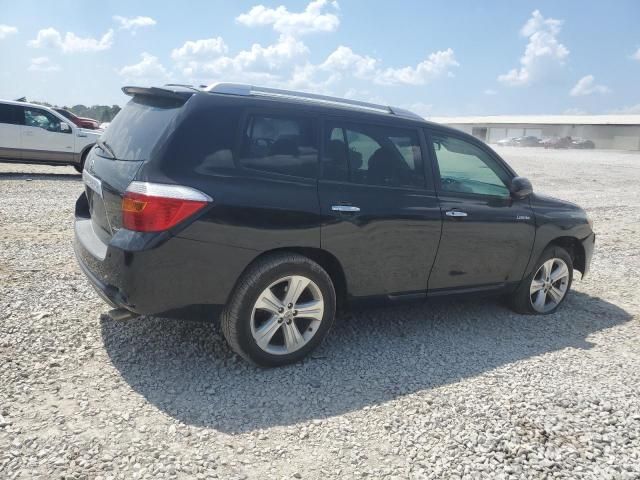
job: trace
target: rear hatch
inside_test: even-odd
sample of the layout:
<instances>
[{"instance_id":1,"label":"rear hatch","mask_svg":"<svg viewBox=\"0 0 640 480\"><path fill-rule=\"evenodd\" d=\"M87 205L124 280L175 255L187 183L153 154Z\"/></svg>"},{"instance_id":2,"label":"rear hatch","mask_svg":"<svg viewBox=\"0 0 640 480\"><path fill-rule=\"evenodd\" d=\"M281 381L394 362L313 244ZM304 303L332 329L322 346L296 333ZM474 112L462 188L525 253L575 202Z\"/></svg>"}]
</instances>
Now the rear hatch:
<instances>
[{"instance_id":1,"label":"rear hatch","mask_svg":"<svg viewBox=\"0 0 640 480\"><path fill-rule=\"evenodd\" d=\"M116 231L122 227L122 215L121 210L123 194L145 162L152 161L163 149L177 123L180 111L190 96L196 92L183 89L175 90L152 88L124 87L124 92L133 96L132 100L119 112L86 159L83 177L94 231L106 244Z\"/></svg>"}]
</instances>

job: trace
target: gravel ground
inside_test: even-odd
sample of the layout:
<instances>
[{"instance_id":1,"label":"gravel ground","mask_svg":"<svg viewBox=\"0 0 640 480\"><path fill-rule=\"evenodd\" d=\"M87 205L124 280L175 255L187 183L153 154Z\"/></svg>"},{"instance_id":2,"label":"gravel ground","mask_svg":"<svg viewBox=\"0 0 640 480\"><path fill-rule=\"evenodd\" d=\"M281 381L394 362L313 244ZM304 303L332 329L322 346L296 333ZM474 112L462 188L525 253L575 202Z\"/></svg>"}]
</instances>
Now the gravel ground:
<instances>
[{"instance_id":1,"label":"gravel ground","mask_svg":"<svg viewBox=\"0 0 640 480\"><path fill-rule=\"evenodd\" d=\"M0 478L225 478L547 478L640 479L640 191L640 154L596 151L552 151L506 148L501 151L519 173L531 178L535 188L584 205L596 223L597 246L590 276L579 282L558 314L537 318L517 316L495 300L443 301L426 306L407 306L353 313L339 319L327 342L304 364L266 371L248 366L230 351L213 324L146 318L118 323L101 314L108 311L78 269L71 248L73 205L83 186L72 168L0 164Z\"/></svg>"}]
</instances>

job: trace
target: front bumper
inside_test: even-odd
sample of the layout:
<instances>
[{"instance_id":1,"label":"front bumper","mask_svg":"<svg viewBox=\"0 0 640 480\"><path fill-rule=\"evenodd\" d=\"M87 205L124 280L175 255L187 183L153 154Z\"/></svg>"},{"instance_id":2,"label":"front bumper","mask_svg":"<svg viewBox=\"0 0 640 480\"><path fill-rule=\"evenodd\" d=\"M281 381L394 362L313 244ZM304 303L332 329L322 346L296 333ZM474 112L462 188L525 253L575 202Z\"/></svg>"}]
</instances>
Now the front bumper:
<instances>
[{"instance_id":1,"label":"front bumper","mask_svg":"<svg viewBox=\"0 0 640 480\"><path fill-rule=\"evenodd\" d=\"M591 234L581 241L584 251L585 255L584 262L584 268L582 274L583 279L587 274L589 272L593 254L595 244L596 234L592 232Z\"/></svg>"}]
</instances>

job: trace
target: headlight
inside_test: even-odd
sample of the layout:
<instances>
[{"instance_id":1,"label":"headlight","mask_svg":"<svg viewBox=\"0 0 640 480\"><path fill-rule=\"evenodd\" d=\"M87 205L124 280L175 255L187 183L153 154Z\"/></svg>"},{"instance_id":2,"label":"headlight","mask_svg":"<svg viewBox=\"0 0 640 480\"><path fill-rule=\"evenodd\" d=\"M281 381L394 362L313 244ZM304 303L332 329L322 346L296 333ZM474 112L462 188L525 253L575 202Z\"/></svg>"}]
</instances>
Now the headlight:
<instances>
[{"instance_id":1,"label":"headlight","mask_svg":"<svg viewBox=\"0 0 640 480\"><path fill-rule=\"evenodd\" d=\"M593 221L589 215L586 215L586 218L587 222L591 229L593 229Z\"/></svg>"}]
</instances>

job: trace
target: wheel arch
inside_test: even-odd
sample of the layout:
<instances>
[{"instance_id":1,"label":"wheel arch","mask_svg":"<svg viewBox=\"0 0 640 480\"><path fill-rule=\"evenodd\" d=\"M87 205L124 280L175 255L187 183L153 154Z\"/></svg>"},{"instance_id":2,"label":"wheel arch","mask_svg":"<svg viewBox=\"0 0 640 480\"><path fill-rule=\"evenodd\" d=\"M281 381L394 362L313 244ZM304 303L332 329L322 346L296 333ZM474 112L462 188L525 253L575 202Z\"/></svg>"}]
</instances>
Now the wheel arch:
<instances>
[{"instance_id":1,"label":"wheel arch","mask_svg":"<svg viewBox=\"0 0 640 480\"><path fill-rule=\"evenodd\" d=\"M80 165L82 165L86 159L87 156L89 152L95 145L95 142L84 147L81 152L79 157L80 163Z\"/></svg>"},{"instance_id":2,"label":"wheel arch","mask_svg":"<svg viewBox=\"0 0 640 480\"><path fill-rule=\"evenodd\" d=\"M245 271L255 263L266 257L283 252L296 253L306 257L318 264L327 272L333 283L336 294L336 304L337 308L343 308L346 304L348 296L346 277L342 265L334 255L320 248L310 247L282 247L263 252L253 259L247 266L244 271Z\"/></svg>"},{"instance_id":3,"label":"wheel arch","mask_svg":"<svg viewBox=\"0 0 640 480\"><path fill-rule=\"evenodd\" d=\"M558 246L564 248L568 252L572 259L574 269L579 271L584 275L586 260L586 254L583 245L576 237L566 236L562 236L554 239L549 242L545 249L551 246Z\"/></svg>"}]
</instances>

